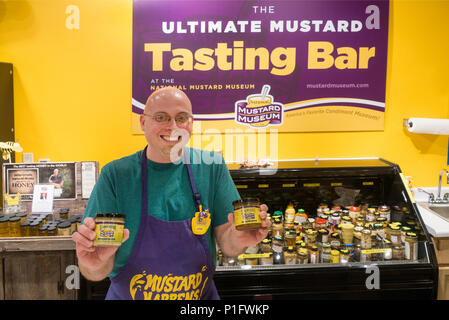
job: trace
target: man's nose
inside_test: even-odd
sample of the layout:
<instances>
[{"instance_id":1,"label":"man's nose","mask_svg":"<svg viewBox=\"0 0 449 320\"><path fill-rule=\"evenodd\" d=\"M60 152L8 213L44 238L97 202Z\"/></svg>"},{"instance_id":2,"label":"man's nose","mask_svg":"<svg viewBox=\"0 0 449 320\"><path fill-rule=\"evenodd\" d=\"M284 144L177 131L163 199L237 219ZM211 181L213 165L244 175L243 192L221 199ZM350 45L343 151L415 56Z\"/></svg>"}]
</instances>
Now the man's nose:
<instances>
[{"instance_id":1,"label":"man's nose","mask_svg":"<svg viewBox=\"0 0 449 320\"><path fill-rule=\"evenodd\" d=\"M170 120L168 122L167 126L170 128L174 128L174 129L178 128L175 118L170 118Z\"/></svg>"}]
</instances>

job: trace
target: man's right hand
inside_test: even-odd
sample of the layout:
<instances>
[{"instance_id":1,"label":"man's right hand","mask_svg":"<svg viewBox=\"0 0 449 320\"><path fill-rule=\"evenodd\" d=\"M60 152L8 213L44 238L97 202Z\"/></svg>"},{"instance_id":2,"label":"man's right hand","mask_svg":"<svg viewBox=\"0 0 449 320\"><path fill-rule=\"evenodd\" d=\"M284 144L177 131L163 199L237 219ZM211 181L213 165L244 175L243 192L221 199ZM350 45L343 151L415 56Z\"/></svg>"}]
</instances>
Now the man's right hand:
<instances>
[{"instance_id":1,"label":"man's right hand","mask_svg":"<svg viewBox=\"0 0 449 320\"><path fill-rule=\"evenodd\" d=\"M84 220L84 224L79 225L77 231L72 234L72 239L76 244L76 252L81 273L89 280L98 281L104 279L112 270L115 253L118 249L118 246L110 247L96 247L93 245L93 241L96 237L95 228L95 220L89 217ZM122 243L126 241L129 237L129 230L124 228L124 231Z\"/></svg>"}]
</instances>

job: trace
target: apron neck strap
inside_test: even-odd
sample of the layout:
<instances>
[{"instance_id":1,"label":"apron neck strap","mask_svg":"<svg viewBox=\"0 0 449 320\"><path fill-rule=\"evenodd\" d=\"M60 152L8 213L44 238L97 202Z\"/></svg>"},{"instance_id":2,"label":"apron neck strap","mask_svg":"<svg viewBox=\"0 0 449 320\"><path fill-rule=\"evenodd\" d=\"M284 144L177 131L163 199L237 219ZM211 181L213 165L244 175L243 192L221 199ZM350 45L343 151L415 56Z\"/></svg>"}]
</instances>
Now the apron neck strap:
<instances>
[{"instance_id":1,"label":"apron neck strap","mask_svg":"<svg viewBox=\"0 0 449 320\"><path fill-rule=\"evenodd\" d=\"M200 210L201 202L201 196L198 192L196 186L193 176L192 169L190 162L189 152L188 148L184 148L184 150L185 162L187 167L190 183L193 193L194 197L194 201L196 209L198 212Z\"/></svg>"}]
</instances>

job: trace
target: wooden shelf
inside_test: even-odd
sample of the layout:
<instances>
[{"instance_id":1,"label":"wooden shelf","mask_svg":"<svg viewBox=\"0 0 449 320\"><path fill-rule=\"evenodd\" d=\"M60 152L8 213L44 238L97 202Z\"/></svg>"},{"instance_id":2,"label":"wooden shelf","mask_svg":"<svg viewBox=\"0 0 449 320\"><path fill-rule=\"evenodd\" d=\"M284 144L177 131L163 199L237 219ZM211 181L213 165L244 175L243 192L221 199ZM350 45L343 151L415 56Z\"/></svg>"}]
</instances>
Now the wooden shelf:
<instances>
[{"instance_id":1,"label":"wooden shelf","mask_svg":"<svg viewBox=\"0 0 449 320\"><path fill-rule=\"evenodd\" d=\"M52 236L50 237L16 237L18 238L6 237L0 238L0 252L10 252L33 251L52 251L71 250L75 250L75 244L70 236Z\"/></svg>"}]
</instances>

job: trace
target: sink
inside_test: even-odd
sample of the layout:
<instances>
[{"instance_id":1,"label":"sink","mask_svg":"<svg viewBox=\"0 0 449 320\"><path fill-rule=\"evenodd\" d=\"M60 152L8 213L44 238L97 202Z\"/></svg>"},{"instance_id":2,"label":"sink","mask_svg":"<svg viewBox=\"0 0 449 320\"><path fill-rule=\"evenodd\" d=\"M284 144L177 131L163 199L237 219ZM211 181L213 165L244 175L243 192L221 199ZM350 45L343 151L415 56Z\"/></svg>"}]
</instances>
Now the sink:
<instances>
[{"instance_id":1,"label":"sink","mask_svg":"<svg viewBox=\"0 0 449 320\"><path fill-rule=\"evenodd\" d=\"M449 222L449 204L443 204L445 205L440 204L440 205L433 204L431 205L426 205L427 208L440 217L445 220Z\"/></svg>"}]
</instances>

